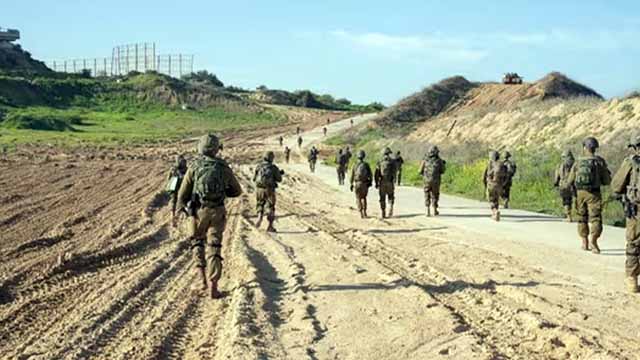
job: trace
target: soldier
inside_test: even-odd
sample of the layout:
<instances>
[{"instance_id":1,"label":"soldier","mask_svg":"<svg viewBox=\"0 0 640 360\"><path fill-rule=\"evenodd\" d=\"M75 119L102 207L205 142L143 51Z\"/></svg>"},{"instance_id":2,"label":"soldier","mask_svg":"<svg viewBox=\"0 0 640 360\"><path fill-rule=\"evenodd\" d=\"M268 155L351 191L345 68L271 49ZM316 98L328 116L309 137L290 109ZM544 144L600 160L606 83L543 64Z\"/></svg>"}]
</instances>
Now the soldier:
<instances>
[{"instance_id":1,"label":"soldier","mask_svg":"<svg viewBox=\"0 0 640 360\"><path fill-rule=\"evenodd\" d=\"M377 163L374 176L375 186L379 190L380 206L383 219L387 217L392 217L395 198L394 194L395 180L396 173L397 173L395 160L391 157L392 152L387 146L383 153L383 158ZM390 208L388 215L386 213L386 200L388 197Z\"/></svg>"},{"instance_id":2,"label":"soldier","mask_svg":"<svg viewBox=\"0 0 640 360\"><path fill-rule=\"evenodd\" d=\"M179 190L184 177L187 171L187 162L183 155L178 155L176 159L176 163L171 169L168 176L167 181L167 190L170 194L172 206L172 223L174 227L177 225L176 220L177 222L176 211L177 206L178 190Z\"/></svg>"},{"instance_id":3,"label":"soldier","mask_svg":"<svg viewBox=\"0 0 640 360\"><path fill-rule=\"evenodd\" d=\"M501 198L503 199L505 209L508 209L510 204L510 192L512 185L513 177L515 176L517 169L516 163L512 159L511 161L511 156L510 152L506 151L504 155L505 159L504 160L505 167L506 165L508 175L507 180L502 190Z\"/></svg>"},{"instance_id":4,"label":"soldier","mask_svg":"<svg viewBox=\"0 0 640 360\"><path fill-rule=\"evenodd\" d=\"M345 155L347 159L346 158L347 165L347 167L350 162L350 160L352 157L353 156L349 146L347 146L345 150Z\"/></svg>"},{"instance_id":5,"label":"soldier","mask_svg":"<svg viewBox=\"0 0 640 360\"><path fill-rule=\"evenodd\" d=\"M508 178L508 171L503 161L500 161L500 154L496 151L490 151L490 160L483 174L483 182L485 189L486 195L490 203L492 214L491 218L496 221L500 221L499 200L503 190L502 190Z\"/></svg>"},{"instance_id":6,"label":"soldier","mask_svg":"<svg viewBox=\"0 0 640 360\"><path fill-rule=\"evenodd\" d=\"M602 202L601 187L611 184L611 175L605 160L601 157L595 154L599 146L598 140L593 137L588 137L583 142L583 157L579 158L574 164L570 172L569 178L569 182L573 184L577 190L578 233L582 241L582 250L588 250L591 245L593 254L599 254L600 250L597 242L602 233Z\"/></svg>"},{"instance_id":7,"label":"soldier","mask_svg":"<svg viewBox=\"0 0 640 360\"><path fill-rule=\"evenodd\" d=\"M350 191L355 192L357 205L361 218L367 218L367 200L368 190L372 184L372 172L368 163L364 161L366 155L364 151L360 150L358 153L358 162L352 167L350 177Z\"/></svg>"},{"instance_id":8,"label":"soldier","mask_svg":"<svg viewBox=\"0 0 640 360\"><path fill-rule=\"evenodd\" d=\"M309 152L308 159L311 172L314 173L315 171L316 164L318 157L319 152L314 145L312 147Z\"/></svg>"},{"instance_id":9,"label":"soldier","mask_svg":"<svg viewBox=\"0 0 640 360\"><path fill-rule=\"evenodd\" d=\"M397 152L394 159L395 159L396 163L397 174L396 179L397 177L397 185L400 186L401 184L402 172L402 168L404 161L399 150Z\"/></svg>"},{"instance_id":10,"label":"soldier","mask_svg":"<svg viewBox=\"0 0 640 360\"><path fill-rule=\"evenodd\" d=\"M339 149L338 154L337 154L335 159L337 166L337 171L338 181L339 185L344 185L345 176L348 164L346 153L344 153L342 149Z\"/></svg>"},{"instance_id":11,"label":"soldier","mask_svg":"<svg viewBox=\"0 0 640 360\"><path fill-rule=\"evenodd\" d=\"M289 164L290 158L291 149L287 146L285 146L284 152L286 163Z\"/></svg>"},{"instance_id":12,"label":"soldier","mask_svg":"<svg viewBox=\"0 0 640 360\"><path fill-rule=\"evenodd\" d=\"M327 128L325 127L323 127L323 136L326 137L327 133Z\"/></svg>"},{"instance_id":13,"label":"soldier","mask_svg":"<svg viewBox=\"0 0 640 360\"><path fill-rule=\"evenodd\" d=\"M280 136L279 139L279 145L282 146L283 146L283 142L284 140L283 136Z\"/></svg>"},{"instance_id":14,"label":"soldier","mask_svg":"<svg viewBox=\"0 0 640 360\"><path fill-rule=\"evenodd\" d=\"M352 117L350 120L350 127L353 127L354 123L354 121Z\"/></svg>"},{"instance_id":15,"label":"soldier","mask_svg":"<svg viewBox=\"0 0 640 360\"><path fill-rule=\"evenodd\" d=\"M212 298L219 298L218 283L222 273L222 259L221 255L222 239L226 223L225 198L230 197L237 197L241 195L242 190L233 172L226 162L218 157L219 141L215 135L209 134L201 137L198 146L200 156L188 170L178 193L178 206L181 210L186 207L191 218L191 247L193 252L194 262L201 280L203 290L207 290L207 264L209 269L210 294ZM205 261L205 240L207 248Z\"/></svg>"},{"instance_id":16,"label":"soldier","mask_svg":"<svg viewBox=\"0 0 640 360\"><path fill-rule=\"evenodd\" d=\"M253 179L256 184L256 195L258 218L256 227L260 227L264 216L265 206L267 207L267 217L268 223L267 232L277 232L273 225L275 218L276 194L278 183L282 181L282 175L285 173L273 163L275 155L272 151L268 151L263 160L256 168Z\"/></svg>"},{"instance_id":17,"label":"soldier","mask_svg":"<svg viewBox=\"0 0 640 360\"><path fill-rule=\"evenodd\" d=\"M300 126L297 126L296 129L296 135L299 135L301 131L301 130Z\"/></svg>"},{"instance_id":18,"label":"soldier","mask_svg":"<svg viewBox=\"0 0 640 360\"><path fill-rule=\"evenodd\" d=\"M300 136L298 136L297 143L299 148L301 148L303 141L302 137Z\"/></svg>"},{"instance_id":19,"label":"soldier","mask_svg":"<svg viewBox=\"0 0 640 360\"><path fill-rule=\"evenodd\" d=\"M638 213L638 206L640 203L640 136L636 136L630 140L629 147L633 150L633 154L627 157L623 162L620 168L615 174L611 183L612 191L616 197L623 200L626 220L626 260L625 264L626 282L627 287L630 292L634 293L638 293L638 275L640 275L640 217Z\"/></svg>"},{"instance_id":20,"label":"soldier","mask_svg":"<svg viewBox=\"0 0 640 360\"><path fill-rule=\"evenodd\" d=\"M430 209L433 201L433 213L435 216L439 215L438 206L440 193L441 177L444 173L446 169L446 162L439 157L439 150L437 146L433 146L421 164L420 169L420 174L422 175L424 182L424 191L426 211L427 216L431 216Z\"/></svg>"},{"instance_id":21,"label":"soldier","mask_svg":"<svg viewBox=\"0 0 640 360\"><path fill-rule=\"evenodd\" d=\"M554 186L558 189L562 202L567 222L572 222L572 208L574 200L576 196L576 190L574 184L569 182L569 175L572 167L575 161L573 154L570 150L565 150L562 155L563 162L558 167L555 172Z\"/></svg>"}]
</instances>

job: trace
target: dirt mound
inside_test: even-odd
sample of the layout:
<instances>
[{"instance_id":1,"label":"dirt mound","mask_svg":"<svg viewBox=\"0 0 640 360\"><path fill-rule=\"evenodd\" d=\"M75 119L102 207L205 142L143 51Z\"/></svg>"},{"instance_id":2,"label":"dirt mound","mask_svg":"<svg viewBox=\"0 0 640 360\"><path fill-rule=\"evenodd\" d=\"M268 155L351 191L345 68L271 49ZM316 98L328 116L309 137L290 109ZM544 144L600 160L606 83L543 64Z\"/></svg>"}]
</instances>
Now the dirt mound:
<instances>
[{"instance_id":1,"label":"dirt mound","mask_svg":"<svg viewBox=\"0 0 640 360\"><path fill-rule=\"evenodd\" d=\"M455 76L443 80L436 84L430 86L402 100L382 113L377 122L384 124L405 123L423 121L438 114L466 95L472 89L477 86L461 76Z\"/></svg>"},{"instance_id":2,"label":"dirt mound","mask_svg":"<svg viewBox=\"0 0 640 360\"><path fill-rule=\"evenodd\" d=\"M535 83L529 93L534 93L543 100L551 98L562 98L564 99L583 96L586 97L595 97L603 100L603 97L591 88L576 82L564 75L558 72L552 72Z\"/></svg>"},{"instance_id":3,"label":"dirt mound","mask_svg":"<svg viewBox=\"0 0 640 360\"><path fill-rule=\"evenodd\" d=\"M46 74L52 72L43 62L33 59L30 53L22 49L20 45L4 42L0 42L0 73L27 73Z\"/></svg>"}]
</instances>

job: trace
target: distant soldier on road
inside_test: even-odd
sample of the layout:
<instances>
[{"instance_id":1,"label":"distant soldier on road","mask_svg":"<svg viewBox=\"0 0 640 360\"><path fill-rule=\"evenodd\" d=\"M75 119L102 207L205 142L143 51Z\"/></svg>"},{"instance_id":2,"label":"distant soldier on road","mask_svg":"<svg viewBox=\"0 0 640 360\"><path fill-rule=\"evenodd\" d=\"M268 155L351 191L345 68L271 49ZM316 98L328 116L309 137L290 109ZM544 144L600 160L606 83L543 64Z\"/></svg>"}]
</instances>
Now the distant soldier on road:
<instances>
[{"instance_id":1,"label":"distant soldier on road","mask_svg":"<svg viewBox=\"0 0 640 360\"><path fill-rule=\"evenodd\" d=\"M371 186L373 181L371 168L368 163L364 161L366 155L364 151L360 150L358 153L358 162L352 167L350 177L350 191L355 192L357 205L361 218L367 218L367 200L368 190Z\"/></svg>"},{"instance_id":2,"label":"distant soldier on road","mask_svg":"<svg viewBox=\"0 0 640 360\"><path fill-rule=\"evenodd\" d=\"M279 139L279 145L282 146L283 146L284 139L283 136L280 136Z\"/></svg>"},{"instance_id":3,"label":"distant soldier on road","mask_svg":"<svg viewBox=\"0 0 640 360\"><path fill-rule=\"evenodd\" d=\"M301 131L301 130L300 126L297 126L296 129L296 135L299 135Z\"/></svg>"},{"instance_id":4,"label":"distant soldier on road","mask_svg":"<svg viewBox=\"0 0 640 360\"><path fill-rule=\"evenodd\" d=\"M352 117L350 120L350 127L353 127L354 123L354 121Z\"/></svg>"},{"instance_id":5,"label":"distant soldier on road","mask_svg":"<svg viewBox=\"0 0 640 360\"><path fill-rule=\"evenodd\" d=\"M301 148L303 141L303 140L301 136L298 136L297 141L298 147Z\"/></svg>"},{"instance_id":6,"label":"distant soldier on road","mask_svg":"<svg viewBox=\"0 0 640 360\"><path fill-rule=\"evenodd\" d=\"M504 158L504 163L507 169L508 177L503 189L501 196L504 204L505 209L508 209L510 205L510 195L513 179L516 173L517 169L516 163L511 158L512 156L510 152L506 151L504 155L505 159Z\"/></svg>"},{"instance_id":7,"label":"distant soldier on road","mask_svg":"<svg viewBox=\"0 0 640 360\"><path fill-rule=\"evenodd\" d=\"M487 198L490 203L492 214L491 218L496 221L500 221L499 200L503 192L503 188L508 179L508 171L503 161L500 161L500 154L496 151L491 151L489 163L485 169L483 176L483 182Z\"/></svg>"},{"instance_id":8,"label":"distant soldier on road","mask_svg":"<svg viewBox=\"0 0 640 360\"><path fill-rule=\"evenodd\" d=\"M291 149L287 146L286 145L284 150L285 160L288 165L290 161L290 159Z\"/></svg>"},{"instance_id":9,"label":"distant soldier on road","mask_svg":"<svg viewBox=\"0 0 640 360\"><path fill-rule=\"evenodd\" d=\"M275 155L272 151L268 151L265 155L263 160L256 168L253 179L256 184L256 205L258 216L256 227L260 227L262 222L266 206L267 214L266 212L268 223L267 232L277 232L273 225L275 218L276 196L276 190L279 184L282 180L283 171L281 170L273 163Z\"/></svg>"},{"instance_id":10,"label":"distant soldier on road","mask_svg":"<svg viewBox=\"0 0 640 360\"><path fill-rule=\"evenodd\" d=\"M349 146L347 146L345 150L345 155L347 158L347 165L349 164L351 159L353 155L351 151Z\"/></svg>"},{"instance_id":11,"label":"distant soldier on road","mask_svg":"<svg viewBox=\"0 0 640 360\"><path fill-rule=\"evenodd\" d=\"M325 127L323 127L323 136L326 137L327 133L327 128Z\"/></svg>"},{"instance_id":12,"label":"distant soldier on road","mask_svg":"<svg viewBox=\"0 0 640 360\"><path fill-rule=\"evenodd\" d=\"M638 213L638 207L640 204L640 136L634 136L631 140L629 146L633 150L633 154L627 157L623 162L621 166L614 176L611 185L612 191L616 197L622 200L625 212L626 224L626 259L625 263L626 283L628 290L633 293L638 293L638 277L640 274L640 217Z\"/></svg>"},{"instance_id":13,"label":"distant soldier on road","mask_svg":"<svg viewBox=\"0 0 640 360\"><path fill-rule=\"evenodd\" d=\"M393 217L393 212L395 197L394 190L395 192L395 177L397 172L395 159L391 158L392 152L388 147L384 150L382 159L377 163L374 175L375 186L379 191L379 198L382 218ZM389 214L386 213L386 204L387 198L389 201Z\"/></svg>"},{"instance_id":14,"label":"distant soldier on road","mask_svg":"<svg viewBox=\"0 0 640 360\"><path fill-rule=\"evenodd\" d=\"M209 134L201 137L198 146L200 156L188 170L178 193L178 207L187 211L191 219L191 246L195 263L202 285L203 290L207 290L207 265L210 285L210 294L212 298L219 298L218 282L222 274L222 263L221 250L227 215L225 207L225 198L230 197L237 197L241 195L242 190L233 172L226 162L218 157L219 141L215 135ZM207 248L205 253L205 241Z\"/></svg>"},{"instance_id":15,"label":"distant soldier on road","mask_svg":"<svg viewBox=\"0 0 640 360\"><path fill-rule=\"evenodd\" d=\"M397 173L396 177L397 181L397 185L400 186L401 184L402 172L402 168L404 163L404 159L402 158L401 153L400 151L397 151L394 159L396 162L396 167Z\"/></svg>"},{"instance_id":16,"label":"distant soldier on road","mask_svg":"<svg viewBox=\"0 0 640 360\"><path fill-rule=\"evenodd\" d=\"M318 157L319 152L314 145L312 147L309 152L308 156L308 160L311 172L315 174L316 161L317 163Z\"/></svg>"},{"instance_id":17,"label":"distant soldier on road","mask_svg":"<svg viewBox=\"0 0 640 360\"><path fill-rule=\"evenodd\" d=\"M577 191L578 233L582 242L582 249L587 250L591 249L594 254L599 254L600 250L598 244L598 240L602 233L602 202L601 187L611 184L611 175L606 162L603 158L595 154L599 146L598 140L593 137L588 137L583 142L583 156L578 159L574 164L571 170L569 179L570 183L573 183Z\"/></svg>"},{"instance_id":18,"label":"distant soldier on road","mask_svg":"<svg viewBox=\"0 0 640 360\"><path fill-rule=\"evenodd\" d=\"M554 185L558 190L561 198L567 222L572 222L572 209L576 195L576 190L574 184L569 181L571 169L575 162L574 156L570 150L565 150L561 155L563 162L558 167L555 172Z\"/></svg>"},{"instance_id":19,"label":"distant soldier on road","mask_svg":"<svg viewBox=\"0 0 640 360\"><path fill-rule=\"evenodd\" d=\"M176 215L178 192L185 176L187 171L187 162L183 155L178 155L176 159L176 163L171 169L168 175L167 182L167 186L166 191L170 194L172 207L172 223L175 228L177 219Z\"/></svg>"},{"instance_id":20,"label":"distant soldier on road","mask_svg":"<svg viewBox=\"0 0 640 360\"><path fill-rule=\"evenodd\" d=\"M337 171L338 181L339 185L344 185L345 178L348 164L347 157L345 153L344 153L342 149L339 149L338 153L336 156L335 160L337 167Z\"/></svg>"},{"instance_id":21,"label":"distant soldier on road","mask_svg":"<svg viewBox=\"0 0 640 360\"><path fill-rule=\"evenodd\" d=\"M446 162L439 157L439 150L437 146L433 146L429 151L425 158L422 162L420 168L420 174L422 175L424 182L424 191L426 211L426 215L430 216L431 203L433 205L433 213L435 216L439 215L438 207L439 205L441 178L446 169Z\"/></svg>"}]
</instances>

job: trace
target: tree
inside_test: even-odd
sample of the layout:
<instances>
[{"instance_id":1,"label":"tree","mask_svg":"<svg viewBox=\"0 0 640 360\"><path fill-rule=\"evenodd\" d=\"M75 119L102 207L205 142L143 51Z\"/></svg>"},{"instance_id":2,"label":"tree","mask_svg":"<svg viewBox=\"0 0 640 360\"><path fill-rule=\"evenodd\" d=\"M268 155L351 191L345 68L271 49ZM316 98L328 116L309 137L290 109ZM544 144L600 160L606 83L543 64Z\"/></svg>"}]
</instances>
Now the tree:
<instances>
[{"instance_id":1,"label":"tree","mask_svg":"<svg viewBox=\"0 0 640 360\"><path fill-rule=\"evenodd\" d=\"M216 87L224 87L223 82L219 80L215 74L210 73L206 70L201 70L194 73L187 74L182 76L182 80L189 82L195 82L204 83Z\"/></svg>"}]
</instances>

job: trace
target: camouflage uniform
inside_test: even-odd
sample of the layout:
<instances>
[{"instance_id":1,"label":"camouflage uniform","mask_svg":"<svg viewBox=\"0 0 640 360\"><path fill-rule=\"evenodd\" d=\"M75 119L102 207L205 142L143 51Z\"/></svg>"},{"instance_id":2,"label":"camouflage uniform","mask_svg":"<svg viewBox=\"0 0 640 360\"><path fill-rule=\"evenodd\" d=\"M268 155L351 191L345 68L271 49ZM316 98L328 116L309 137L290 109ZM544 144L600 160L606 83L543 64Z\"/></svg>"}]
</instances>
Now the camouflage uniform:
<instances>
[{"instance_id":1,"label":"camouflage uniform","mask_svg":"<svg viewBox=\"0 0 640 360\"><path fill-rule=\"evenodd\" d=\"M339 186L340 185L344 185L345 177L347 169L348 162L346 154L345 153L344 154L342 149L341 148L336 156L335 161L337 165L337 170L336 168L338 179Z\"/></svg>"},{"instance_id":2,"label":"camouflage uniform","mask_svg":"<svg viewBox=\"0 0 640 360\"><path fill-rule=\"evenodd\" d=\"M285 159L286 163L288 164L290 160L291 149L289 147L285 147L284 151Z\"/></svg>"},{"instance_id":3,"label":"camouflage uniform","mask_svg":"<svg viewBox=\"0 0 640 360\"><path fill-rule=\"evenodd\" d=\"M318 151L315 147L315 146L310 149L308 157L309 164L311 172L314 173L315 171L316 164L318 157L319 151Z\"/></svg>"},{"instance_id":4,"label":"camouflage uniform","mask_svg":"<svg viewBox=\"0 0 640 360\"><path fill-rule=\"evenodd\" d=\"M208 277L211 284L211 294L214 298L219 296L217 284L222 274L222 262L221 251L223 236L226 224L225 197L238 197L243 192L231 168L222 159L215 157L218 150L218 139L212 135L205 135L200 139L198 150L201 155L188 170L178 193L178 206L181 210L190 202L194 201L199 204L191 218L191 244L194 262L199 271L204 284L206 287L206 269L208 265ZM199 199L194 188L198 180L199 175L206 163L216 161L221 167L223 172L221 176L224 182L224 194L221 198L212 201ZM205 241L207 248L205 259Z\"/></svg>"},{"instance_id":5,"label":"camouflage uniform","mask_svg":"<svg viewBox=\"0 0 640 360\"><path fill-rule=\"evenodd\" d=\"M627 279L627 286L630 292L638 292L638 286L637 279L640 274L640 217L638 213L638 195L640 195L640 185L638 179L638 173L640 173L640 137L634 137L629 146L634 148L635 153L624 160L621 166L614 176L611 183L611 187L614 194L621 198L625 197L627 203L625 204L626 228L626 252L625 271Z\"/></svg>"},{"instance_id":6,"label":"camouflage uniform","mask_svg":"<svg viewBox=\"0 0 640 360\"><path fill-rule=\"evenodd\" d=\"M562 154L563 162L558 167L555 172L554 183L554 187L558 188L559 194L562 200L563 207L567 221L572 222L572 209L575 197L576 197L576 190L574 184L569 181L569 175L572 167L575 161L573 155L570 151L566 151Z\"/></svg>"},{"instance_id":7,"label":"camouflage uniform","mask_svg":"<svg viewBox=\"0 0 640 360\"><path fill-rule=\"evenodd\" d=\"M602 203L601 186L611 184L611 175L605 160L601 157L594 154L598 146L597 141L593 138L587 138L584 143L586 156L579 158L572 167L569 176L569 183L573 184L577 190L576 202L578 217L578 233L582 241L582 248L589 251L589 244L595 254L600 252L597 242L602 233ZM583 163L589 163L592 169L589 171L595 175L594 184L586 185L581 184L577 174ZM589 242L589 235L591 235L590 244Z\"/></svg>"},{"instance_id":8,"label":"camouflage uniform","mask_svg":"<svg viewBox=\"0 0 640 360\"><path fill-rule=\"evenodd\" d=\"M515 176L517 169L516 163L511 159L511 155L509 152L505 152L505 158L504 163L507 169L508 173L508 178L506 182L503 187L501 197L504 203L504 207L508 210L510 203L510 193L514 176Z\"/></svg>"},{"instance_id":9,"label":"camouflage uniform","mask_svg":"<svg viewBox=\"0 0 640 360\"><path fill-rule=\"evenodd\" d=\"M503 191L503 187L506 181L507 174L506 173L506 168L503 162L500 161L500 156L498 152L492 151L490 154L490 160L483 174L483 183L485 187L487 198L490 204L490 207L492 211L492 218L498 222L500 220L499 201ZM505 173L501 177L498 173L501 166Z\"/></svg>"},{"instance_id":10,"label":"camouflage uniform","mask_svg":"<svg viewBox=\"0 0 640 360\"><path fill-rule=\"evenodd\" d=\"M273 225L275 218L276 196L276 190L278 183L282 181L282 174L279 168L273 164L274 156L273 152L268 152L263 160L256 168L253 180L256 184L256 208L259 218L257 223L257 227L260 227L266 206L267 214L267 219L269 223L267 231L271 232L275 232Z\"/></svg>"},{"instance_id":11,"label":"camouflage uniform","mask_svg":"<svg viewBox=\"0 0 640 360\"><path fill-rule=\"evenodd\" d=\"M171 169L168 176L167 181L171 181L172 178L177 178L177 182L176 186L175 191L170 191L172 208L172 214L175 218L176 213L177 205L178 192L180 188L182 182L187 171L187 161L181 154L176 160L176 164Z\"/></svg>"},{"instance_id":12,"label":"camouflage uniform","mask_svg":"<svg viewBox=\"0 0 640 360\"><path fill-rule=\"evenodd\" d=\"M390 209L388 216L389 217L393 216L393 212L395 197L394 190L395 192L395 177L397 172L395 160L391 157L392 151L388 148L386 148L383 154L383 158L377 163L374 176L375 184L379 191L379 198L382 217L383 218L387 217L386 210L386 201L388 197ZM383 174L385 168L387 168L387 174Z\"/></svg>"},{"instance_id":13,"label":"camouflage uniform","mask_svg":"<svg viewBox=\"0 0 640 360\"><path fill-rule=\"evenodd\" d=\"M404 163L404 161L401 155L400 151L399 150L396 154L394 159L396 162L397 176L396 174L397 186L401 185L402 171L402 167Z\"/></svg>"},{"instance_id":14,"label":"camouflage uniform","mask_svg":"<svg viewBox=\"0 0 640 360\"><path fill-rule=\"evenodd\" d=\"M372 184L372 172L368 163L364 161L365 155L365 151L360 151L358 155L358 161L351 169L350 179L351 191L355 192L357 205L361 218L367 218L367 200L368 190Z\"/></svg>"},{"instance_id":15,"label":"camouflage uniform","mask_svg":"<svg viewBox=\"0 0 640 360\"><path fill-rule=\"evenodd\" d=\"M297 140L298 147L301 148L303 141L302 137L300 135Z\"/></svg>"},{"instance_id":16,"label":"camouflage uniform","mask_svg":"<svg viewBox=\"0 0 640 360\"><path fill-rule=\"evenodd\" d=\"M422 162L419 170L424 180L424 188L425 204L428 217L430 214L431 204L433 204L434 215L439 215L438 209L440 193L441 177L444 173L446 169L446 162L439 157L439 152L438 148L434 146Z\"/></svg>"}]
</instances>

